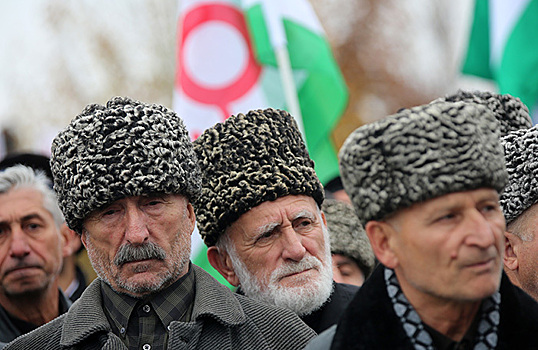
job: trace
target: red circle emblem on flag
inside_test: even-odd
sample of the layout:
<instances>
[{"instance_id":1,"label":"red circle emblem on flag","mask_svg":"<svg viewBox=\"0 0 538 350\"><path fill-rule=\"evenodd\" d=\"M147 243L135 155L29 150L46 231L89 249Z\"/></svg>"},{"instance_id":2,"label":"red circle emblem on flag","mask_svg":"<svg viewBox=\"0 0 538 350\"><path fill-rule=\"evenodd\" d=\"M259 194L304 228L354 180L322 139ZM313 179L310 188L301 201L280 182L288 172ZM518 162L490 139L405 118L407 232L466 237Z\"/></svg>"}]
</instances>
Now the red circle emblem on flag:
<instances>
[{"instance_id":1,"label":"red circle emblem on flag","mask_svg":"<svg viewBox=\"0 0 538 350\"><path fill-rule=\"evenodd\" d=\"M177 88L182 90L185 94L194 100L204 104L217 105L224 115L224 119L229 116L228 109L229 103L238 99L247 93L257 83L262 67L256 62L244 17L240 11L232 6L224 4L206 4L195 7L186 13L183 19L181 36L179 38L179 59L180 65L178 71L179 79L176 79ZM232 74L231 78L215 84L205 82L203 77L196 76L196 69L188 66L196 64L187 59L188 52L186 48L190 35L214 23L221 23L234 30L235 36L239 35L247 49L244 56L237 60L234 68L237 74ZM221 57L207 57L208 61L217 63ZM203 41L204 37L200 35L195 39ZM242 68L236 65L242 63ZM203 42L197 43L203 45Z\"/></svg>"}]
</instances>

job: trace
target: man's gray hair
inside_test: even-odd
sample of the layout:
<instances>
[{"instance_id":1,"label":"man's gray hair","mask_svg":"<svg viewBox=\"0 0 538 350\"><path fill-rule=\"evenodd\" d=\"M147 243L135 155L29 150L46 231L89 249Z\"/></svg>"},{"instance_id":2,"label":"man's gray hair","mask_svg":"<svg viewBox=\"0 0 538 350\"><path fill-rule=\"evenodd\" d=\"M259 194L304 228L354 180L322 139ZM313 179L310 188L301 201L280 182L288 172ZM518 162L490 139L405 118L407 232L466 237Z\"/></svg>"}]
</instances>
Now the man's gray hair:
<instances>
[{"instance_id":1,"label":"man's gray hair","mask_svg":"<svg viewBox=\"0 0 538 350\"><path fill-rule=\"evenodd\" d=\"M51 188L51 181L42 170L35 170L30 167L22 165L15 165L0 173L0 194L6 193L13 189L26 188L37 190L43 197L43 206L52 216L57 227L60 227L64 221L63 215L58 205L56 194Z\"/></svg>"}]
</instances>

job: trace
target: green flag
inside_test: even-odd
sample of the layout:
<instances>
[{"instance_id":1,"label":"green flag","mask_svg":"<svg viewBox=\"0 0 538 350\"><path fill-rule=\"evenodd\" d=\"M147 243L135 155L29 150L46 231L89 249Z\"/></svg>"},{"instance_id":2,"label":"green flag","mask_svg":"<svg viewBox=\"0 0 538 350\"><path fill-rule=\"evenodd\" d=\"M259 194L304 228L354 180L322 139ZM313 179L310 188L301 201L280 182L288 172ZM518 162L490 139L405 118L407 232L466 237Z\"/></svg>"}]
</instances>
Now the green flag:
<instances>
[{"instance_id":1,"label":"green flag","mask_svg":"<svg viewBox=\"0 0 538 350\"><path fill-rule=\"evenodd\" d=\"M285 45L288 52L295 83L299 102L307 147L311 157L315 162L316 172L322 183L326 183L339 174L338 167L337 151L331 139L331 134L344 111L348 101L348 90L320 24L310 4L304 0L279 1L271 0L249 0L242 1L257 61L264 66L278 68L274 45Z\"/></svg>"},{"instance_id":2,"label":"green flag","mask_svg":"<svg viewBox=\"0 0 538 350\"><path fill-rule=\"evenodd\" d=\"M476 0L473 20L467 53L462 69L463 73L470 74L493 80L497 83L500 93L507 93L520 98L530 109L535 122L536 113L532 113L536 108L538 101L538 0Z\"/></svg>"}]
</instances>

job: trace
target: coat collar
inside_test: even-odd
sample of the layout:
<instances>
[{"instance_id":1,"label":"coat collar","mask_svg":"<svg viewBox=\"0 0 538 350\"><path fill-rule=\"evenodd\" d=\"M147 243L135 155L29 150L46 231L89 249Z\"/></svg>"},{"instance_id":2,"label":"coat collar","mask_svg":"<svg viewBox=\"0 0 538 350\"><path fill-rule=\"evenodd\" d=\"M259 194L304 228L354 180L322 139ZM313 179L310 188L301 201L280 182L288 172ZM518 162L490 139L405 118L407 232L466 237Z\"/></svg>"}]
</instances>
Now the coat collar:
<instances>
[{"instance_id":1,"label":"coat collar","mask_svg":"<svg viewBox=\"0 0 538 350\"><path fill-rule=\"evenodd\" d=\"M238 300L241 296L234 297L234 293L214 279L206 272L196 265L192 265L195 278L195 293L192 320L207 317L212 317L221 323L230 327L240 325L246 321L246 316ZM112 330L104 312L100 287L101 279L97 278L89 285L80 298L71 307L69 311L65 316L65 320L62 331L61 340L61 346L72 346L86 339L97 332L111 332Z\"/></svg>"},{"instance_id":2,"label":"coat collar","mask_svg":"<svg viewBox=\"0 0 538 350\"><path fill-rule=\"evenodd\" d=\"M193 268L195 276L195 298L192 319L198 320L199 318L208 316L214 318L223 324L230 326L236 326L246 322L246 316L238 299L244 297L236 294L216 280L201 268L193 264Z\"/></svg>"},{"instance_id":3,"label":"coat collar","mask_svg":"<svg viewBox=\"0 0 538 350\"><path fill-rule=\"evenodd\" d=\"M101 279L97 278L88 286L81 296L71 307L65 316L60 343L63 346L72 346L82 341L93 334L102 331L107 332L112 330L102 307L102 298L100 288Z\"/></svg>"}]
</instances>

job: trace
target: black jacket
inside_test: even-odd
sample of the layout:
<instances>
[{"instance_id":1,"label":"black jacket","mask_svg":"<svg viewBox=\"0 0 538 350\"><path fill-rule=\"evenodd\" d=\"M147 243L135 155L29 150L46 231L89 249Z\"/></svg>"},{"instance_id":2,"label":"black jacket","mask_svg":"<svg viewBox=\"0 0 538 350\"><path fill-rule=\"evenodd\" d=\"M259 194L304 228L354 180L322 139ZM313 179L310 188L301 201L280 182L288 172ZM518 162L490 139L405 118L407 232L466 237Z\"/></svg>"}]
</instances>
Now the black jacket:
<instances>
[{"instance_id":1,"label":"black jacket","mask_svg":"<svg viewBox=\"0 0 538 350\"><path fill-rule=\"evenodd\" d=\"M415 350L393 309L392 304L388 296L383 275L384 267L380 265L361 288L342 316L336 328L332 327L309 344L306 349L378 349ZM538 303L519 288L514 287L503 272L500 289L501 299L497 349L514 349L523 350L538 349Z\"/></svg>"},{"instance_id":2,"label":"black jacket","mask_svg":"<svg viewBox=\"0 0 538 350\"><path fill-rule=\"evenodd\" d=\"M301 317L302 320L318 334L322 332L334 324L338 322L345 309L352 300L359 289L359 287L353 285L333 282L333 291L329 299L322 307L311 314Z\"/></svg>"},{"instance_id":3,"label":"black jacket","mask_svg":"<svg viewBox=\"0 0 538 350\"><path fill-rule=\"evenodd\" d=\"M0 350L8 343L24 333L20 330L19 330L17 326L12 320L4 308L0 305ZM59 313L62 314L68 310L72 303L64 294L60 289L59 294Z\"/></svg>"},{"instance_id":4,"label":"black jacket","mask_svg":"<svg viewBox=\"0 0 538 350\"><path fill-rule=\"evenodd\" d=\"M331 326L336 324L340 318L340 317L359 289L359 287L349 284L337 283L333 281L333 291L327 302L319 309L308 315L300 317L304 322L318 334L322 332ZM244 296L244 293L240 287L235 292Z\"/></svg>"}]
</instances>

